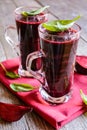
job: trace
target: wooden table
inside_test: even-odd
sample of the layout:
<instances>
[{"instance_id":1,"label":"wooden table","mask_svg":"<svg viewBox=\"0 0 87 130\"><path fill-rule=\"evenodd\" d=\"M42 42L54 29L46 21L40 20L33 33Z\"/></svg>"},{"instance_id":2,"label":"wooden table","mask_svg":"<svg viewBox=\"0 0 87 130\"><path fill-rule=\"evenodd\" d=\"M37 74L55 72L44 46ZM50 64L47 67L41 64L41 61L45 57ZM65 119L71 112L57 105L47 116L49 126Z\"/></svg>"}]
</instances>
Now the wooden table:
<instances>
[{"instance_id":1,"label":"wooden table","mask_svg":"<svg viewBox=\"0 0 87 130\"><path fill-rule=\"evenodd\" d=\"M82 15L81 19L77 22L82 28L81 36L78 47L77 54L82 54L86 55L87 47L87 10L87 0L0 0L0 61L2 61L11 58L16 57L16 56L15 52L13 52L11 47L7 43L4 37L4 30L9 24L13 25L15 24L13 11L16 7L25 5L36 6L36 5L41 6L46 5L50 5L49 12L49 20L54 19L63 18L61 19L68 18L72 18L80 14L81 15ZM48 123L33 111L33 112L25 114L19 121L11 123L3 122L5 121L0 121L0 130L54 130L54 128ZM84 114L79 117L75 119L60 129L62 130L87 130L87 115L85 114ZM0 83L0 101L10 103L16 103L21 104L21 102L6 89L5 86Z\"/></svg>"}]
</instances>

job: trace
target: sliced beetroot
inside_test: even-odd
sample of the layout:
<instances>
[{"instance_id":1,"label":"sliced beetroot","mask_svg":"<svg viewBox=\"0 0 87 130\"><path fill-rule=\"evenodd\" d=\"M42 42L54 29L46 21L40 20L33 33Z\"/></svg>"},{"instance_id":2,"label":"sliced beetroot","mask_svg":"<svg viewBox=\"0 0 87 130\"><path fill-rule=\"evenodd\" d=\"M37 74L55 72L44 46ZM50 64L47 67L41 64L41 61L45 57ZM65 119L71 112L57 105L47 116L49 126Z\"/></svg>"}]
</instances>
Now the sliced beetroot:
<instances>
[{"instance_id":1,"label":"sliced beetroot","mask_svg":"<svg viewBox=\"0 0 87 130\"><path fill-rule=\"evenodd\" d=\"M11 104L0 102L0 118L6 121L11 122L19 120L25 113L30 112L31 112L32 108L28 106L20 106L15 104Z\"/></svg>"},{"instance_id":2,"label":"sliced beetroot","mask_svg":"<svg viewBox=\"0 0 87 130\"><path fill-rule=\"evenodd\" d=\"M87 56L76 56L76 61L75 68L77 72L77 73L85 75L87 75Z\"/></svg>"}]
</instances>

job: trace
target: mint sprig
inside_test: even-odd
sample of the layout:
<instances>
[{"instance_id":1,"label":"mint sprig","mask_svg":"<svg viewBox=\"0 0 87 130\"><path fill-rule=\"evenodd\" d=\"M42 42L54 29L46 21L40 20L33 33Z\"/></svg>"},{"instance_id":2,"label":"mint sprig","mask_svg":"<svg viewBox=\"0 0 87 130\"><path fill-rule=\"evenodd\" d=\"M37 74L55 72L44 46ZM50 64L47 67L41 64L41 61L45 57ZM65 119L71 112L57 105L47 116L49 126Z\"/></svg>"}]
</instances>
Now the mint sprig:
<instances>
[{"instance_id":1,"label":"mint sprig","mask_svg":"<svg viewBox=\"0 0 87 130\"><path fill-rule=\"evenodd\" d=\"M83 101L86 106L87 104L87 95L84 94L82 90L80 90L80 94Z\"/></svg>"},{"instance_id":2,"label":"mint sprig","mask_svg":"<svg viewBox=\"0 0 87 130\"><path fill-rule=\"evenodd\" d=\"M13 83L11 84L10 85L11 89L15 91L16 92L25 92L33 90L35 88L33 86L29 84L19 83Z\"/></svg>"},{"instance_id":3,"label":"mint sprig","mask_svg":"<svg viewBox=\"0 0 87 130\"><path fill-rule=\"evenodd\" d=\"M74 19L70 20L55 20L50 22L44 23L42 25L45 29L46 27L46 30L53 32L59 32L67 30L71 27L72 27L75 22L81 17L79 16L75 17Z\"/></svg>"},{"instance_id":4,"label":"mint sprig","mask_svg":"<svg viewBox=\"0 0 87 130\"><path fill-rule=\"evenodd\" d=\"M12 79L15 79L20 77L17 73L9 71L8 70L5 74L6 76Z\"/></svg>"},{"instance_id":5,"label":"mint sprig","mask_svg":"<svg viewBox=\"0 0 87 130\"><path fill-rule=\"evenodd\" d=\"M4 71L6 76L12 79L15 79L20 77L17 73L10 71L9 72L1 62L0 65Z\"/></svg>"},{"instance_id":6,"label":"mint sprig","mask_svg":"<svg viewBox=\"0 0 87 130\"><path fill-rule=\"evenodd\" d=\"M45 7L40 8L36 10L33 10L29 12L30 11L25 12L27 11L23 11L21 14L26 17L28 16L32 16L37 15L41 13L46 9L50 7L49 6L45 6Z\"/></svg>"}]
</instances>

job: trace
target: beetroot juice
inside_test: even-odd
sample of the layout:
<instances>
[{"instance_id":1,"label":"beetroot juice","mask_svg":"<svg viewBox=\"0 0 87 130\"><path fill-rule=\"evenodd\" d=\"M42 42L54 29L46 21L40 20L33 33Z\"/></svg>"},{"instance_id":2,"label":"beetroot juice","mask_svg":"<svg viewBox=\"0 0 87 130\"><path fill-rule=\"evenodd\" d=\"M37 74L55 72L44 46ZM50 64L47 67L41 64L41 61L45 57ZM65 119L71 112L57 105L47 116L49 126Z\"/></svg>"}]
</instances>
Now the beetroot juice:
<instances>
[{"instance_id":1,"label":"beetroot juice","mask_svg":"<svg viewBox=\"0 0 87 130\"><path fill-rule=\"evenodd\" d=\"M43 50L44 56L43 58L42 56L43 71L45 75L45 80L44 78L45 83L44 84L46 85L42 85L42 88L52 97L61 97L69 93L73 82L73 76L75 60L76 53L77 47L79 36L79 35L76 30L72 29L67 30L67 31L55 33L49 32L46 30L43 31L43 28L39 28L40 41L41 47L42 52ZM44 35L41 34L43 33Z\"/></svg>"},{"instance_id":2,"label":"beetroot juice","mask_svg":"<svg viewBox=\"0 0 87 130\"><path fill-rule=\"evenodd\" d=\"M18 39L20 43L20 52L21 64L23 69L26 70L26 61L27 55L34 51L38 50L39 48L39 43L38 45L39 41L38 30L38 25L41 23L46 21L47 19L45 15L43 14L45 13L42 13L34 16L30 16L26 17L22 15L21 14L17 15L16 20L17 31L18 35ZM33 63L33 69L36 69L36 63Z\"/></svg>"},{"instance_id":3,"label":"beetroot juice","mask_svg":"<svg viewBox=\"0 0 87 130\"><path fill-rule=\"evenodd\" d=\"M74 68L75 64L76 52L81 29L79 25L75 24L71 27L73 28L69 28L65 31L55 31L55 32L47 30L46 27L49 28L49 26L52 27L52 24L47 27L47 24L44 24L45 26L44 28L42 23L38 28L40 39L40 50L30 54L28 57L26 64L27 68L29 73L41 83L41 88L40 86L39 91L44 100L54 104L55 103L60 103L67 102L71 96L71 86L73 90L73 88L72 83L73 85ZM38 71L33 71L32 68L32 62L36 59L37 59L40 58L42 59L42 65L40 70Z\"/></svg>"}]
</instances>

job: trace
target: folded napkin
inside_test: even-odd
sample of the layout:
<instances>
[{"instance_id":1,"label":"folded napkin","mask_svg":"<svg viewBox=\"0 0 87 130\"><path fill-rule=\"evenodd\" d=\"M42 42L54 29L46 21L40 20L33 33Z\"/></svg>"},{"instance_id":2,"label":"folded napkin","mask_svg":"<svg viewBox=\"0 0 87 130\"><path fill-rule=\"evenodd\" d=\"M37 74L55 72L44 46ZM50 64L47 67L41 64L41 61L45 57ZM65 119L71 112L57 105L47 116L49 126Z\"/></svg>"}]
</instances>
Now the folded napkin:
<instances>
[{"instance_id":1,"label":"folded napkin","mask_svg":"<svg viewBox=\"0 0 87 130\"><path fill-rule=\"evenodd\" d=\"M72 96L69 101L63 104L53 105L51 105L45 102L41 97L39 93L38 88L40 85L40 84L36 79L32 78L27 78L23 77L15 79L10 79L6 77L4 72L2 68L0 66L0 81L14 94L23 101L29 106L33 108L39 115L47 121L54 127L58 130L61 127L75 118L79 116L86 111L86 110L83 104L80 94L80 90L81 88L86 95L87 93L87 77L76 73L74 75L74 83L72 87ZM10 88L10 84L13 83L27 83L32 85L36 87L37 89L27 92L15 92ZM17 58L15 59L10 59L3 62L3 64L6 68L7 70L16 71L17 71L19 64L19 59Z\"/></svg>"}]
</instances>

